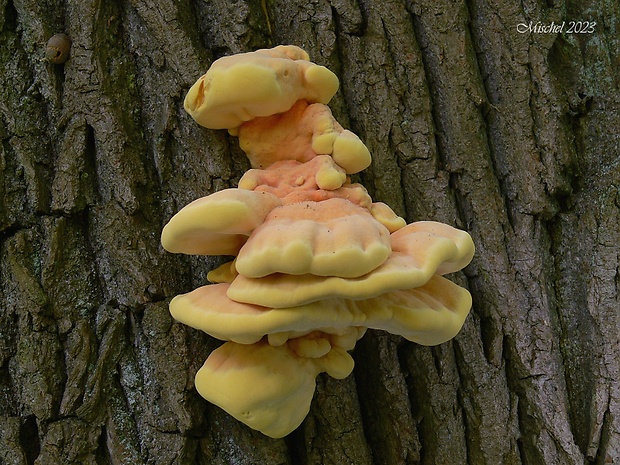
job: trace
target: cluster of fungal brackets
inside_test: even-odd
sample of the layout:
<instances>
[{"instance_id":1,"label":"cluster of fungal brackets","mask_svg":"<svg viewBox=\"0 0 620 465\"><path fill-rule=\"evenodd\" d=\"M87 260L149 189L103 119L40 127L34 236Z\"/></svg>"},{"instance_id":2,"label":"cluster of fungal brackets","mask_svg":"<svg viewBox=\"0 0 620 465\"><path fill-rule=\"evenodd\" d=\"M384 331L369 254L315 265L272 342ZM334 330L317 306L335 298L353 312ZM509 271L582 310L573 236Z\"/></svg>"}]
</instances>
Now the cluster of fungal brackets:
<instances>
[{"instance_id":1,"label":"cluster of fungal brackets","mask_svg":"<svg viewBox=\"0 0 620 465\"><path fill-rule=\"evenodd\" d=\"M325 67L311 63L305 50L288 45L217 59L186 95L185 109L200 125L213 129L226 129L238 138L253 167L239 180L238 188L226 189L196 200L179 211L162 230L163 248L174 253L236 256L234 260L210 272L207 279L213 283L174 298L169 305L174 318L226 342L212 352L194 379L198 393L239 420L270 437L281 438L299 426L309 411L317 375L323 371L340 380L350 374L355 363L349 353L368 328L385 330L424 345L437 345L454 337L461 328L472 304L469 292L441 276L466 267L475 252L470 235L445 224L427 221L408 224L384 203L373 202L363 185L351 183L349 176L370 166L371 154L359 138L336 122L327 104L340 86L337 77Z\"/></svg>"}]
</instances>

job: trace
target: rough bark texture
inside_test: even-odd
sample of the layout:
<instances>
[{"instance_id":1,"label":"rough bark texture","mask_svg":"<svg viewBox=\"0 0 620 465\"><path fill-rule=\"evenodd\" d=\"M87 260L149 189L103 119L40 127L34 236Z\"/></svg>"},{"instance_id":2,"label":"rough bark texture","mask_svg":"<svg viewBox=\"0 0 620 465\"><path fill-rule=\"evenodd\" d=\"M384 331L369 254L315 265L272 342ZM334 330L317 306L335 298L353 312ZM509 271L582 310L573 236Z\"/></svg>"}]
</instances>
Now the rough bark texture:
<instances>
[{"instance_id":1,"label":"rough bark texture","mask_svg":"<svg viewBox=\"0 0 620 465\"><path fill-rule=\"evenodd\" d=\"M620 136L620 17L618 0L386 0L0 0L0 464L476 464L620 464ZM193 387L193 375L218 342L172 321L166 305L172 296L203 284L216 259L170 255L159 246L160 229L175 212L193 199L235 184L248 165L233 137L198 127L182 110L182 100L190 85L218 56L286 43L299 45L341 77L341 89L331 105L337 119L360 136L371 150L374 164L359 177L375 200L384 201L409 221L431 218L470 230L478 249L471 266L453 279L472 290L475 307L455 340L431 349L371 330L357 345L355 373L341 382L321 375L310 414L300 428L282 441L263 437L200 398ZM73 38L70 60L61 66L43 62L45 43L52 34L65 31ZM517 32L518 23L566 23L563 33ZM597 22L593 33L567 33L570 20Z\"/></svg>"}]
</instances>

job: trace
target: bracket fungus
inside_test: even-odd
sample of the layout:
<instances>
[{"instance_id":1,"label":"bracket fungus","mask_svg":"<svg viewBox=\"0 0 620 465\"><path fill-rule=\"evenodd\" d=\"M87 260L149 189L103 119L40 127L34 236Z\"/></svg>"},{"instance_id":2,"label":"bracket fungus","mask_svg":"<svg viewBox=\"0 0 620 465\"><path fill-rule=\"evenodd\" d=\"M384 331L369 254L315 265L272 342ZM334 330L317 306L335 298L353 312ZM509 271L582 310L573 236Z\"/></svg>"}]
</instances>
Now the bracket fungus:
<instances>
[{"instance_id":1,"label":"bracket fungus","mask_svg":"<svg viewBox=\"0 0 620 465\"><path fill-rule=\"evenodd\" d=\"M185 100L185 108L200 125L213 129L225 129L237 136L253 167L240 179L238 187L217 192L190 203L171 218L162 233L163 248L174 253L235 256L233 260L208 273L209 284L172 299L169 310L175 319L226 342L210 354L195 378L198 393L249 426L273 438L286 436L302 423L310 408L317 376L323 372L340 379L350 375L354 364L350 352L368 328L387 331L423 345L436 345L453 338L461 328L471 306L470 292L441 276L464 268L472 258L475 249L469 234L445 224L425 220L408 224L382 202L374 202L362 184L351 183L348 176L370 166L370 153L359 137L339 125L326 105L338 89L338 79L330 70L310 62L307 53L292 45L220 58L192 87Z\"/></svg>"},{"instance_id":2,"label":"bracket fungus","mask_svg":"<svg viewBox=\"0 0 620 465\"><path fill-rule=\"evenodd\" d=\"M260 116L268 116L287 111L299 100L315 103L328 103L336 92L339 85L337 76L326 68L310 62L308 54L297 46L278 46L271 49L265 49L224 57L215 61L209 69L190 89L186 97L184 105L186 110L200 125L213 129L228 129L233 131L243 123Z\"/></svg>"}]
</instances>

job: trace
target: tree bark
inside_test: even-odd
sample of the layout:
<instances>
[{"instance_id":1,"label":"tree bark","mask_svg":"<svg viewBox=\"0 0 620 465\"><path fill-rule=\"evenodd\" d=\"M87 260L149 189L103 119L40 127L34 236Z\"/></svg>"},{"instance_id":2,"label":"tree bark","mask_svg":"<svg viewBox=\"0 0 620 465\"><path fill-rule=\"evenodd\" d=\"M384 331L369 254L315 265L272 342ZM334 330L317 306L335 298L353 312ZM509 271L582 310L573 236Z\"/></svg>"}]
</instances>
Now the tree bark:
<instances>
[{"instance_id":1,"label":"tree bark","mask_svg":"<svg viewBox=\"0 0 620 465\"><path fill-rule=\"evenodd\" d=\"M619 1L407 0L201 0L0 0L0 464L511 464L620 464L620 47ZM201 128L183 111L182 101L191 84L220 56L278 45L297 44L339 76L342 86L330 105L338 122L357 133L371 150L373 165L358 177L376 201L384 201L409 221L438 220L470 231L478 250L472 264L451 278L471 290L475 305L456 339L429 349L377 331L369 331L354 350L355 373L342 381L321 374L309 416L297 430L281 441L262 436L199 397L193 386L193 376L218 341L173 321L166 308L171 297L203 285L217 258L173 256L158 244L162 227L175 212L194 199L235 184L249 165L233 136ZM44 61L46 40L59 31L72 37L70 60L60 65ZM571 22L596 22L590 32L568 32ZM565 25L561 33L535 29L552 23Z\"/></svg>"}]
</instances>

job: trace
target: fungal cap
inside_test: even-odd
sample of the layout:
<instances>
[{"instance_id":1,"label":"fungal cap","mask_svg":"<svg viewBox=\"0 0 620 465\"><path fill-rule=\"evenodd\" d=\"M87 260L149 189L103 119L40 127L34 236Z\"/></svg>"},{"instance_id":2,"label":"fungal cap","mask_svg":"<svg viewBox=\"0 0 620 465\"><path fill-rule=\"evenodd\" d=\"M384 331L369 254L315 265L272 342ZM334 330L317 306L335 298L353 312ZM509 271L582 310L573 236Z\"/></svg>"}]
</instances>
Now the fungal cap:
<instances>
[{"instance_id":1,"label":"fungal cap","mask_svg":"<svg viewBox=\"0 0 620 465\"><path fill-rule=\"evenodd\" d=\"M201 396L222 408L238 420L272 438L282 438L299 426L308 413L315 388L315 378L321 370L316 364L309 360L300 358L286 346L273 347L264 342L251 345L244 345L228 342L212 352L201 369L197 372L195 380L196 387Z\"/></svg>"},{"instance_id":2,"label":"fungal cap","mask_svg":"<svg viewBox=\"0 0 620 465\"><path fill-rule=\"evenodd\" d=\"M350 327L366 326L366 317L362 313L351 310L344 301L320 301L302 306L285 308L276 310L255 305L236 302L228 298L226 294L229 284L223 283L203 286L185 294L179 295L172 299L170 306L171 315L178 321L205 332L218 339L245 344L254 344L266 335L279 334L287 334L281 341L281 345L290 338L306 334L317 330L332 334L337 334Z\"/></svg>"},{"instance_id":3,"label":"fungal cap","mask_svg":"<svg viewBox=\"0 0 620 465\"><path fill-rule=\"evenodd\" d=\"M190 89L184 101L185 110L202 126L213 129L235 129L243 123L259 116L267 116L288 111L297 100L326 103L333 97L339 85L337 76L326 68L307 61L307 53L295 46L281 46L275 50L262 50L223 57L215 61L210 68Z\"/></svg>"},{"instance_id":4,"label":"fungal cap","mask_svg":"<svg viewBox=\"0 0 620 465\"><path fill-rule=\"evenodd\" d=\"M440 223L432 222L416 222L399 229L390 235L392 252L383 264L363 276L352 278L306 274L295 276L288 274L276 273L258 278L250 278L241 274L232 282L227 294L232 300L275 308L294 306L332 297L340 297L356 300L371 298L392 290L414 288L423 285L435 274L443 274L458 271L469 263L474 253L474 245L468 233Z\"/></svg>"},{"instance_id":5,"label":"fungal cap","mask_svg":"<svg viewBox=\"0 0 620 465\"><path fill-rule=\"evenodd\" d=\"M406 221L395 213L388 205L382 202L373 202L370 208L370 212L374 218L382 224L392 233L406 226Z\"/></svg>"},{"instance_id":6,"label":"fungal cap","mask_svg":"<svg viewBox=\"0 0 620 465\"><path fill-rule=\"evenodd\" d=\"M225 263L210 271L207 275L207 280L212 283L229 283L233 281L238 275L235 265L235 261L231 261L226 263Z\"/></svg>"},{"instance_id":7,"label":"fungal cap","mask_svg":"<svg viewBox=\"0 0 620 465\"><path fill-rule=\"evenodd\" d=\"M269 212L282 202L273 195L266 192L259 192L236 189L226 189L196 200L187 205L171 218L167 225L163 228L161 240L163 247L170 252L189 254L218 255L232 255L236 254L253 230L262 223Z\"/></svg>"},{"instance_id":8,"label":"fungal cap","mask_svg":"<svg viewBox=\"0 0 620 465\"><path fill-rule=\"evenodd\" d=\"M408 340L426 346L431 346L443 343L455 337L462 327L472 305L472 299L469 292L451 281L435 274L427 283L417 288L392 291L369 300L355 302L366 316L368 326L402 336Z\"/></svg>"},{"instance_id":9,"label":"fungal cap","mask_svg":"<svg viewBox=\"0 0 620 465\"><path fill-rule=\"evenodd\" d=\"M290 433L299 426L308 413L315 388L315 379L318 374L325 371L332 376L341 379L349 375L353 369L353 358L343 349L336 346L323 355L315 358L300 356L286 344L276 347L272 346L263 340L254 344L246 345L228 342L212 352L201 369L196 374L195 383L197 390L201 396L222 408L238 420L272 438L280 438Z\"/></svg>"},{"instance_id":10,"label":"fungal cap","mask_svg":"<svg viewBox=\"0 0 620 465\"><path fill-rule=\"evenodd\" d=\"M218 339L251 345L268 335L270 344L280 345L317 331L324 333L331 346L349 350L362 334L357 328L365 327L387 331L424 345L435 345L447 341L458 333L471 307L471 296L467 290L442 277L435 275L419 288L390 291L373 298L356 301L340 298L330 298L298 306L274 309L236 302L226 296L227 284L207 285L173 299L170 305L171 314L178 321L205 332ZM309 357L313 355L306 352L300 354ZM339 365L329 368L336 371ZM306 344L297 340L296 345Z\"/></svg>"},{"instance_id":11,"label":"fungal cap","mask_svg":"<svg viewBox=\"0 0 620 465\"><path fill-rule=\"evenodd\" d=\"M239 252L236 264L237 271L246 277L257 278L277 273L285 273L289 275L301 275L305 274L354 278L367 274L385 262L391 252L390 237L389 231L370 214L368 210L341 198L333 198L319 202L300 202L281 206L274 209L268 214L263 224L256 228L251 236Z\"/></svg>"},{"instance_id":12,"label":"fungal cap","mask_svg":"<svg viewBox=\"0 0 620 465\"><path fill-rule=\"evenodd\" d=\"M335 163L330 155L319 155L303 163L293 160L283 160L275 162L265 169L250 169L239 180L239 188L250 190L264 190L270 192L284 200L290 194L298 198L290 204L301 200L300 196L309 195L306 199L315 201L324 200L330 196L343 196L338 193L329 194L324 192L325 198L314 198L318 191L335 191L346 185L352 187L344 170ZM350 193L345 196L355 203L363 197L367 199L369 205L371 200L366 191L360 184L354 187L361 192L358 198L349 198Z\"/></svg>"},{"instance_id":13,"label":"fungal cap","mask_svg":"<svg viewBox=\"0 0 620 465\"><path fill-rule=\"evenodd\" d=\"M290 160L306 162L319 155L331 155L335 163L347 174L356 173L370 166L371 158L369 151L360 139L352 132L344 129L334 118L328 106L320 103L309 104L304 100L299 100L286 112L264 117L258 117L241 125L236 133L241 147L248 157L253 168L266 168L277 161Z\"/></svg>"},{"instance_id":14,"label":"fungal cap","mask_svg":"<svg viewBox=\"0 0 620 465\"><path fill-rule=\"evenodd\" d=\"M343 130L336 138L333 144L333 148L331 153L335 162L346 170L350 174L359 172L370 166L371 160L371 156L369 150L356 134L348 130Z\"/></svg>"}]
</instances>

